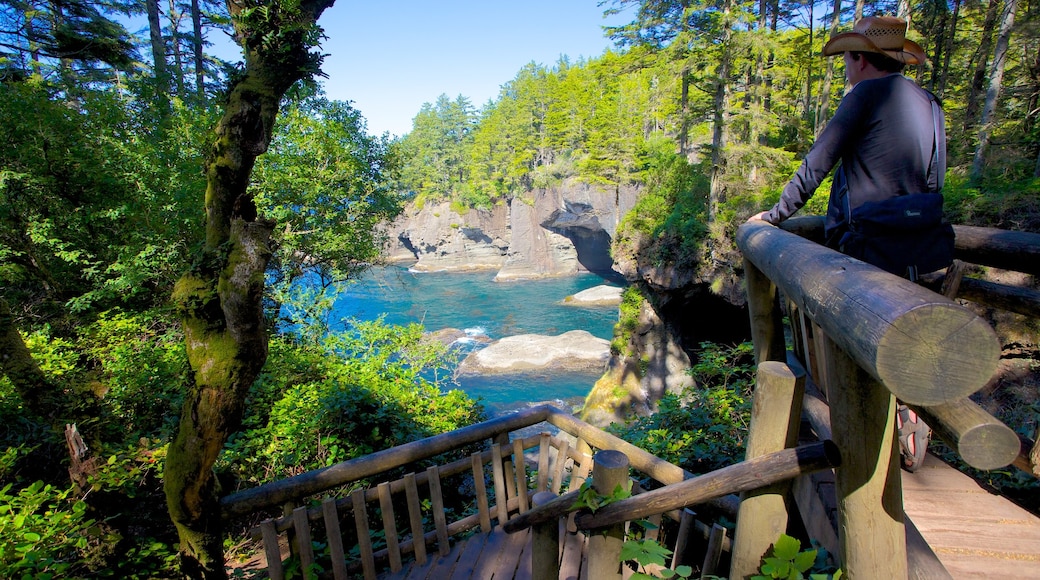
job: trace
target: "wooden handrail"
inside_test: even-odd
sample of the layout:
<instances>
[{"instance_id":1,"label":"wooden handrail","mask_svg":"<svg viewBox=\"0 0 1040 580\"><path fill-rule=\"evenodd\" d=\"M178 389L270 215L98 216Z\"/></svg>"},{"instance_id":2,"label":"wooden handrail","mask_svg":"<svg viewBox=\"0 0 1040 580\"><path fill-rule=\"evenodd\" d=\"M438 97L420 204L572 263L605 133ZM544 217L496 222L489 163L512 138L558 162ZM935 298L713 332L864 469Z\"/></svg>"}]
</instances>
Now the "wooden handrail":
<instances>
[{"instance_id":1,"label":"wooden handrail","mask_svg":"<svg viewBox=\"0 0 1040 580\"><path fill-rule=\"evenodd\" d=\"M661 483L667 485L696 477L696 475L657 457L642 449L579 420L571 415L555 408L549 408L547 422L565 431L582 439L595 448L620 450L628 457L632 467ZM739 509L740 500L737 496L729 494L710 498L699 506L707 511L723 515L734 520Z\"/></svg>"},{"instance_id":2,"label":"wooden handrail","mask_svg":"<svg viewBox=\"0 0 1040 580\"><path fill-rule=\"evenodd\" d=\"M1000 345L991 327L975 314L944 297L898 277L763 222L750 222L740 226L737 233L737 243L747 261L759 269L802 309L847 353L869 374L902 400L913 404L934 405L956 401L981 389L995 372L1000 352ZM876 291L883 285L885 292Z\"/></svg>"},{"instance_id":3,"label":"wooden handrail","mask_svg":"<svg viewBox=\"0 0 1040 580\"><path fill-rule=\"evenodd\" d=\"M437 435L324 468L318 469L225 496L220 500L222 519L234 518L320 493L333 488L417 461L423 460L460 447L545 421L550 416L552 407L543 404L454 431Z\"/></svg>"},{"instance_id":4,"label":"wooden handrail","mask_svg":"<svg viewBox=\"0 0 1040 580\"><path fill-rule=\"evenodd\" d=\"M968 262L1027 273L1040 276L1040 234L973 226L955 225L955 253L958 258Z\"/></svg>"},{"instance_id":5,"label":"wooden handrail","mask_svg":"<svg viewBox=\"0 0 1040 580\"><path fill-rule=\"evenodd\" d=\"M1035 477L1029 466L1028 453L1034 442L1018 435L1015 431L991 415L969 399L963 399L954 403L930 407L922 406L913 406L938 437L958 453L967 464L979 469L990 470L1013 465ZM831 439L831 428L828 406L811 377L809 376L803 407L813 429L821 439ZM786 364L802 373L806 372L796 357L789 356Z\"/></svg>"},{"instance_id":6,"label":"wooden handrail","mask_svg":"<svg viewBox=\"0 0 1040 580\"><path fill-rule=\"evenodd\" d=\"M1028 232L1008 231L995 228L961 225L954 225L955 241L955 257L970 263L1040 275L1040 234ZM824 216L798 216L782 223L779 228L818 243L824 243Z\"/></svg>"},{"instance_id":7,"label":"wooden handrail","mask_svg":"<svg viewBox=\"0 0 1040 580\"><path fill-rule=\"evenodd\" d=\"M689 480L654 490L602 507L594 513L579 513L574 522L581 529L594 529L625 521L635 520L681 507L700 504L712 498L761 488L805 474L836 467L842 462L837 448L830 440L767 454L725 467Z\"/></svg>"},{"instance_id":8,"label":"wooden handrail","mask_svg":"<svg viewBox=\"0 0 1040 580\"><path fill-rule=\"evenodd\" d=\"M713 499L763 487L807 473L832 468L840 464L838 449L829 440L768 454L634 496L601 508L594 513L579 513L575 522L578 527L585 529L596 528L645 517L692 505L704 504ZM531 526L579 511L575 504L580 494L579 489L554 499L506 522L502 529L509 533L515 533Z\"/></svg>"}]
</instances>

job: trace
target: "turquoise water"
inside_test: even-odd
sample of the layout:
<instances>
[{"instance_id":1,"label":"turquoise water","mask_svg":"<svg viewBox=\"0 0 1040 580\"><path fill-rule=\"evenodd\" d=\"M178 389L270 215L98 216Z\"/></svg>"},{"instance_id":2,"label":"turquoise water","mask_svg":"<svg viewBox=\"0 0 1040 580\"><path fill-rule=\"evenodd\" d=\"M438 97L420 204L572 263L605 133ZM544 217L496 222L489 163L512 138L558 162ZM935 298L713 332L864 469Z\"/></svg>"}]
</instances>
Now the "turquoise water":
<instances>
[{"instance_id":1,"label":"turquoise water","mask_svg":"<svg viewBox=\"0 0 1040 580\"><path fill-rule=\"evenodd\" d=\"M393 324L422 323L428 331L452 328L466 331L470 335L485 335L493 340L517 334L536 334L555 335L575 329L586 330L595 336L610 340L618 313L616 307L573 307L560 304L567 296L598 285L617 285L593 274L582 274L570 277L523 281L493 282L495 272L455 273L414 273L399 265L373 269L340 295L334 307L333 321L348 317L372 319L384 314L386 322ZM460 377L458 386L474 397L480 397L492 414L544 401L561 401L578 406L599 375L568 374L479 377Z\"/></svg>"}]
</instances>

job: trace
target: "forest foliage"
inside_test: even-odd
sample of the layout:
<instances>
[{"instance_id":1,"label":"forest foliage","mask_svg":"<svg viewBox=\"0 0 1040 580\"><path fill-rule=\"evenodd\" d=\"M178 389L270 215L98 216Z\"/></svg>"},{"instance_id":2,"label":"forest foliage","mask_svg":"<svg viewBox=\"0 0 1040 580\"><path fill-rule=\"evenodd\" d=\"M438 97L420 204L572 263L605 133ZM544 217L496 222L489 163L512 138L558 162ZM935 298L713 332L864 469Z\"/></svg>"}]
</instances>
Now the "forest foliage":
<instances>
[{"instance_id":1,"label":"forest foliage","mask_svg":"<svg viewBox=\"0 0 1040 580\"><path fill-rule=\"evenodd\" d=\"M367 134L363 116L347 102L330 100L311 82L296 83L284 96L269 147L252 170L247 197L260 215L275 221L263 305L269 335L267 363L245 397L241 425L229 438L214 469L223 492L258 484L474 422L483 410L445 379L453 354L423 338L422 328L354 321L342 332L331 332L330 305L336 289L379 259L386 224L409 202L450 202L459 208L485 208L579 179L609 193L630 186L643 193L618 232L618 243L653 248L653 259L682 266L697 262L702 240L724 241L735 224L771 203L842 95L842 71L818 55L833 27L847 28L857 13L908 13L911 37L927 49L931 62L906 73L943 99L950 141L949 213L954 220L1040 232L1036 192L1040 137L1036 121L1040 91L1040 4L1030 0L807 4L764 0L758 3L609 0L604 10L635 9L632 23L607 30L617 47L593 58L524 65L493 100L477 107L464 96L442 97L418 110L411 133L397 140ZM213 266L202 252L206 181L201 173L230 88L243 78L244 68L209 54L211 35L228 34L234 21L279 34L241 36L244 45L274 50L289 36L317 43L319 31L293 19L298 3L276 3L269 8L208 2L4 1L0 3L0 360L0 535L16 540L0 548L0 575L175 577L176 541L162 497L163 465L193 379L172 294L181 274ZM628 427L649 448L695 466L718 454L738 453L747 384L728 378L700 394L723 427L685 435L669 422L689 419L678 399L664 401L658 418ZM90 459L71 473L63 429L73 423L84 437ZM131 32L121 23L129 16L147 18L148 31ZM320 59L300 64L316 72Z\"/></svg>"},{"instance_id":2,"label":"forest foliage","mask_svg":"<svg viewBox=\"0 0 1040 580\"><path fill-rule=\"evenodd\" d=\"M564 185L570 179L600 185L606 196L625 185L644 189L638 210L630 213L618 236L655 246L660 259L696 259L698 240L729 230L753 212L769 207L845 91L840 59L821 58L821 48L834 29L847 30L856 14L902 14L912 22L907 36L924 46L931 61L905 73L940 98L946 111L949 142L948 212L954 221L1037 231L1035 192L1040 138L1036 125L1040 87L1040 43L1035 2L799 3L766 0L756 3L721 0L694 2L611 0L600 3L609 11L636 10L633 23L606 30L618 47L595 58L545 64L530 62L502 87L498 97L478 108L463 95L425 104L401 144L405 152L400 182L419 202L448 200L460 207L485 207L531 196L531 190ZM1000 17L1009 10L1017 17L1004 37ZM826 199L817 195L804 212L821 212Z\"/></svg>"}]
</instances>

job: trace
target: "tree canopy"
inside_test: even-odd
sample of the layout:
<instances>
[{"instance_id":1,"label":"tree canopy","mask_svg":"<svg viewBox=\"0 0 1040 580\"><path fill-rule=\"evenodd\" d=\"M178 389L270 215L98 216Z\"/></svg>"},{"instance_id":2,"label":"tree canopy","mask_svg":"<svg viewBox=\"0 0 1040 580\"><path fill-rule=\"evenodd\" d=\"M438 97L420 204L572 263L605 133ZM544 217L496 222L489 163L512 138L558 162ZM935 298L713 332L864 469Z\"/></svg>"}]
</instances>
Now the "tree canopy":
<instances>
[{"instance_id":1,"label":"tree canopy","mask_svg":"<svg viewBox=\"0 0 1040 580\"><path fill-rule=\"evenodd\" d=\"M313 81L321 66L319 15L332 1L296 2L43 2L0 0L0 440L0 502L18 508L0 514L0 527L20 521L15 550L0 550L0 575L88 576L102 570L124 577L223 577L224 536L215 506L220 493L469 423L480 417L480 406L427 372L450 362L451 354L423 339L420 327L388 328L380 322L357 322L338 335L323 325L331 291L379 259L388 223L407 201L451 201L459 206L485 208L575 180L594 184L607 195L627 186L643 194L618 231L618 243L650 251L657 262L697 268L711 242L713 259L736 261L725 234L738 222L772 202L842 95L840 72L819 55L831 28L848 29L857 14L901 13L911 20L910 37L926 48L930 62L905 73L943 100L949 127L948 209L955 220L1040 232L1035 192L1040 162L1040 38L1036 2L837 2L610 0L601 4L607 12L635 8L633 22L605 30L617 46L597 58L526 64L487 104L444 95L417 111L412 132L395 142L367 135L362 112L325 96ZM244 50L244 61L234 67L207 53L209 33L232 33ZM64 426L75 424L92 456L69 458ZM148 17L147 34L124 29L125 15Z\"/></svg>"}]
</instances>

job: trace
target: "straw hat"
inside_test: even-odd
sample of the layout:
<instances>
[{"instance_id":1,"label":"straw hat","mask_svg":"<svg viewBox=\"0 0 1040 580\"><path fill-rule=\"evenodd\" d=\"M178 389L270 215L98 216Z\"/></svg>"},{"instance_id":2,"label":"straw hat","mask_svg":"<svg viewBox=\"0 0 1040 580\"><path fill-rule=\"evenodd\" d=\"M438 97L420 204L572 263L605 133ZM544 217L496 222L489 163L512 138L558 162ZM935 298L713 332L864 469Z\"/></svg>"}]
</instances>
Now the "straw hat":
<instances>
[{"instance_id":1,"label":"straw hat","mask_svg":"<svg viewBox=\"0 0 1040 580\"><path fill-rule=\"evenodd\" d=\"M923 48L916 43L905 38L907 23L898 17L865 17L856 22L852 32L837 34L828 41L823 49L823 55L830 56L850 51L881 53L905 64L913 65L925 63L926 59Z\"/></svg>"}]
</instances>

